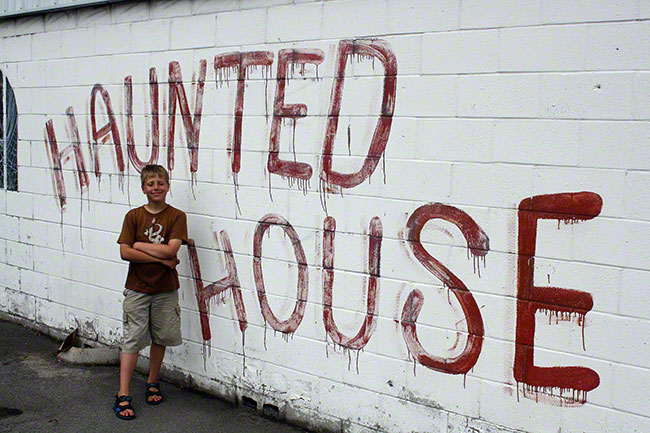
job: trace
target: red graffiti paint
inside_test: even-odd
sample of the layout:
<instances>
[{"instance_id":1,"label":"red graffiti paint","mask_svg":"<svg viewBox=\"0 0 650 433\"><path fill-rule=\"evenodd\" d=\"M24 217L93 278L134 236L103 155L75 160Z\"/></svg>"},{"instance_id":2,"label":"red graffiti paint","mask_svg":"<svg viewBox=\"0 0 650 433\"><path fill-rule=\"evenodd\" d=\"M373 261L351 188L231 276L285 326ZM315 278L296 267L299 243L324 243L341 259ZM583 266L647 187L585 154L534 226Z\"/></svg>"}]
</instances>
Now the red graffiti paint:
<instances>
[{"instance_id":1,"label":"red graffiti paint","mask_svg":"<svg viewBox=\"0 0 650 433\"><path fill-rule=\"evenodd\" d=\"M585 367L572 366L560 367L539 367L534 365L535 314L538 310L561 316L575 316L579 324L584 325L585 314L594 306L590 293L575 290L555 287L542 287L534 285L534 270L538 219L548 219L573 223L592 219L599 215L602 207L602 199L598 194L590 192L552 194L536 196L522 200L519 206L518 217L517 314L515 355L514 360L514 376L516 381L522 383L531 391L559 390L560 395L564 392L572 392L572 399L584 403L586 399L586 393L600 385L599 375L593 370Z\"/></svg>"},{"instance_id":2,"label":"red graffiti paint","mask_svg":"<svg viewBox=\"0 0 650 433\"><path fill-rule=\"evenodd\" d=\"M132 76L127 76L124 80L125 106L127 151L129 160L139 173L145 165L158 163L159 154L159 141L160 137L159 126L159 96L157 75L155 68L151 68L149 74L150 88L151 126L151 143L148 134L146 137L147 141L146 144L148 148L151 145L151 153L148 161L143 161L138 157L135 144L133 122L133 103Z\"/></svg>"},{"instance_id":3,"label":"red graffiti paint","mask_svg":"<svg viewBox=\"0 0 650 433\"><path fill-rule=\"evenodd\" d=\"M255 231L253 243L253 272L262 314L265 321L275 330L287 334L295 333L303 318L308 294L308 272L305 254L300 240L295 230L285 218L276 214L267 214L259 220ZM273 225L281 228L292 243L298 267L297 300L293 312L287 320L281 321L274 315L267 300L262 269L262 244L264 235Z\"/></svg>"},{"instance_id":4,"label":"red graffiti paint","mask_svg":"<svg viewBox=\"0 0 650 433\"><path fill-rule=\"evenodd\" d=\"M71 145L64 149L64 152L68 152L68 148L72 147L72 153L74 154L76 166L79 185L79 187L83 192L83 188L89 186L89 179L85 165L85 160L82 153L80 136L74 112L72 107L68 107L66 112L68 123L68 127L71 137ZM64 162L68 160L69 156L65 156Z\"/></svg>"},{"instance_id":5,"label":"red graffiti paint","mask_svg":"<svg viewBox=\"0 0 650 433\"><path fill-rule=\"evenodd\" d=\"M287 71L290 64L292 72L297 64L303 71L306 64L320 65L323 61L324 55L322 51L317 49L283 49L278 52L277 79L272 125L269 144L268 171L285 177L299 179L305 181L311 178L313 169L309 164L303 162L283 160L279 158L280 138L283 119L289 119L294 126L298 118L306 117L308 110L306 104L285 104L285 91L287 80Z\"/></svg>"},{"instance_id":6,"label":"red graffiti paint","mask_svg":"<svg viewBox=\"0 0 650 433\"><path fill-rule=\"evenodd\" d=\"M237 89L234 112L234 130L232 146L232 160L231 164L233 173L239 173L241 164L241 151L245 86L246 80L250 70L259 67L270 68L273 62L273 53L268 51L253 51L249 52L235 52L216 55L214 59L214 67L218 86L227 78L230 71L234 71L237 75Z\"/></svg>"},{"instance_id":7,"label":"red graffiti paint","mask_svg":"<svg viewBox=\"0 0 650 433\"><path fill-rule=\"evenodd\" d=\"M323 148L320 177L323 182L345 188L351 188L357 186L370 177L376 168L388 142L395 106L397 71L397 63L395 55L386 41L374 40L343 40L339 42L334 84L331 93L330 106ZM337 132L342 100L345 77L345 71L348 58L354 58L355 56L359 59L378 59L384 67L384 79L381 112L366 157L360 170L354 173L342 173L332 170L332 153Z\"/></svg>"},{"instance_id":8,"label":"red graffiti paint","mask_svg":"<svg viewBox=\"0 0 650 433\"><path fill-rule=\"evenodd\" d=\"M53 174L53 185L55 189L55 192L59 200L59 204L62 209L65 207L67 199L64 180L62 170L61 155L58 149L58 145L54 129L52 120L48 120L46 123L45 136L45 143Z\"/></svg>"},{"instance_id":9,"label":"red graffiti paint","mask_svg":"<svg viewBox=\"0 0 650 433\"><path fill-rule=\"evenodd\" d=\"M198 156L204 85L207 69L207 61L203 58L199 64L199 76L196 85L196 92L194 100L194 114L191 113L185 89L183 83L180 65L176 60L169 63L169 75L168 79L169 87L168 121L168 136L167 140L168 152L168 169L173 171L174 163L174 142L176 115L176 104L178 103L182 120L186 134L186 142L190 157L190 172L195 174L198 169Z\"/></svg>"},{"instance_id":10,"label":"red graffiti paint","mask_svg":"<svg viewBox=\"0 0 650 433\"><path fill-rule=\"evenodd\" d=\"M485 233L468 214L454 207L438 203L421 206L415 210L407 222L407 237L415 258L454 294L462 309L466 320L468 336L464 349L459 355L451 358L444 358L429 354L422 346L417 336L416 322L423 305L423 293L416 289L409 294L402 310L401 323L403 336L410 354L414 360L428 368L451 374L466 374L476 363L481 352L484 329L481 313L472 294L463 282L445 266L428 253L420 241L420 234L425 224L432 219L442 219L457 226L465 238L470 252L476 257L483 257L489 252L489 239Z\"/></svg>"},{"instance_id":11,"label":"red graffiti paint","mask_svg":"<svg viewBox=\"0 0 650 433\"><path fill-rule=\"evenodd\" d=\"M378 307L377 303L378 291L378 280L380 276L380 257L383 234L382 224L379 217L374 217L370 223L368 263L368 281L366 311L366 316L359 330L355 336L349 337L339 331L334 320L332 308L334 273L334 259L335 255L334 244L336 229L336 220L332 217L327 217L324 221L323 260L323 319L327 333L334 343L353 350L360 350L368 343L377 326Z\"/></svg>"},{"instance_id":12,"label":"red graffiti paint","mask_svg":"<svg viewBox=\"0 0 650 433\"><path fill-rule=\"evenodd\" d=\"M60 207L64 209L67 199L66 194L65 183L62 170L62 165L74 155L79 186L81 190L89 185L89 178L85 166L85 162L81 148L79 132L72 106L67 108L66 112L71 143L59 152L58 144L52 120L50 120L46 123L45 136L46 147L53 173L53 181L55 193L58 198Z\"/></svg>"},{"instance_id":13,"label":"red graffiti paint","mask_svg":"<svg viewBox=\"0 0 650 433\"><path fill-rule=\"evenodd\" d=\"M193 239L189 239L187 244L190 261L190 270L195 287L195 291L200 317L203 340L207 341L211 339L211 333L209 321L209 302L211 298L219 296L228 289L231 289L239 324L240 329L243 335L248 325L246 313L243 301L237 269L229 237L226 231L222 230L220 233L226 265L227 272L226 276L206 286L201 276L201 270L195 243ZM215 239L218 237L215 232Z\"/></svg>"},{"instance_id":14,"label":"red graffiti paint","mask_svg":"<svg viewBox=\"0 0 650 433\"><path fill-rule=\"evenodd\" d=\"M329 186L322 191L334 191L335 186L350 188L361 183L374 172L379 159L383 155L389 134L395 105L397 62L389 44L380 40L344 40L339 45L336 76L333 87L322 160L321 181ZM345 76L345 64L349 58L379 60L384 68L384 85L381 112L363 166L357 173L345 174L332 170L332 150L338 124ZM287 82L297 67L302 74L307 64L319 66L325 56L319 49L286 49L279 52L277 82L267 164L268 171L288 178L291 185L293 180L301 181L304 189L313 172L309 164L296 161L286 161L279 158L280 135L284 118L294 125L294 151L296 120L307 115L307 107L303 104L285 104L284 99ZM177 105L183 122L189 155L190 174L194 175L198 169L198 156L203 95L207 64L206 60L200 60L197 80L192 80L195 87L194 108L192 112L183 82L180 65L176 60L169 63L169 98L166 105L163 100L163 112L167 111L168 118L166 136L168 171L173 172L175 151L174 146ZM218 84L223 81L223 75L233 71L237 72L237 93L234 112L235 124L231 153L233 173L238 173L241 165L241 149L243 122L244 98L247 77L251 70L261 66L267 72L266 83L273 60L273 53L266 51L228 53L215 56L214 66ZM91 150L96 178L101 178L100 155L100 146L108 143L114 146L117 169L121 186L122 176L126 169L119 130L109 93L101 84L96 84L92 90L90 100L90 119ZM154 68L150 68L151 140L151 153L148 161L140 160L136 150L133 123L133 94L131 77L127 76L124 83L125 101L125 139L127 143L127 157L138 172L147 162L155 162L159 159L160 143L159 105L158 82ZM97 125L98 94L103 103L99 110L107 116L106 125ZM145 145L149 146L149 136L147 132Z\"/></svg>"},{"instance_id":15,"label":"red graffiti paint","mask_svg":"<svg viewBox=\"0 0 650 433\"><path fill-rule=\"evenodd\" d=\"M111 100L109 93L99 84L95 84L91 92L90 107L90 117L92 132L93 148L95 171L96 178L101 178L101 172L99 158L99 150L98 146L107 143L110 137L115 148L115 152L117 163L117 167L120 174L125 172L125 166L119 130L116 122ZM96 112L97 94L101 95L108 121L105 125L98 129L97 127Z\"/></svg>"}]
</instances>

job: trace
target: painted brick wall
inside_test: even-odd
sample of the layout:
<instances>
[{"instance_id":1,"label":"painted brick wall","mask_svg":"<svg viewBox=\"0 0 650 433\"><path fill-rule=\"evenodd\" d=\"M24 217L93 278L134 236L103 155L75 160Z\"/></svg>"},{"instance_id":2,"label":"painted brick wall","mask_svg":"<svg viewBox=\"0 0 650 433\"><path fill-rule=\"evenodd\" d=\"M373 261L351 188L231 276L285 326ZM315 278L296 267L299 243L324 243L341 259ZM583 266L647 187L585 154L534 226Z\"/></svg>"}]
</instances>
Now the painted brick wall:
<instances>
[{"instance_id":1,"label":"painted brick wall","mask_svg":"<svg viewBox=\"0 0 650 433\"><path fill-rule=\"evenodd\" d=\"M650 387L650 60L650 1L566 1L353 0L136 1L0 21L0 67L14 91L18 113L18 192L2 190L0 204L0 311L61 330L80 324L83 335L110 344L120 342L122 289L127 268L115 244L125 211L143 203L137 169L151 157L171 169L171 203L187 212L194 245L180 250L183 345L168 352L167 362L205 389L230 399L252 398L260 405L276 405L286 419L306 426L336 431L649 432L647 391Z\"/></svg>"}]
</instances>

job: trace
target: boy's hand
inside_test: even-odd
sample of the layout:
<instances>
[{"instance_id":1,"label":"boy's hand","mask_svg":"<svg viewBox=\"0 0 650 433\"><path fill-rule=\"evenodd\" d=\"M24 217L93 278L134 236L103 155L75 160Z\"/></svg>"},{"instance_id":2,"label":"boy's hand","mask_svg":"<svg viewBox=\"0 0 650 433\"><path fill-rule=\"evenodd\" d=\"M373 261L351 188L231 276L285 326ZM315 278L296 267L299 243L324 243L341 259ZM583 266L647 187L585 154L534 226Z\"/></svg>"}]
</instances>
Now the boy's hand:
<instances>
[{"instance_id":1,"label":"boy's hand","mask_svg":"<svg viewBox=\"0 0 650 433\"><path fill-rule=\"evenodd\" d=\"M158 244L143 242L135 242L132 248L162 260L170 260L176 257L178 251L182 243L182 241L178 239L171 239L168 244Z\"/></svg>"},{"instance_id":2,"label":"boy's hand","mask_svg":"<svg viewBox=\"0 0 650 433\"><path fill-rule=\"evenodd\" d=\"M171 269L175 269L175 268L179 262L180 263L179 259L175 257L170 259L165 259L161 260L161 263Z\"/></svg>"}]
</instances>

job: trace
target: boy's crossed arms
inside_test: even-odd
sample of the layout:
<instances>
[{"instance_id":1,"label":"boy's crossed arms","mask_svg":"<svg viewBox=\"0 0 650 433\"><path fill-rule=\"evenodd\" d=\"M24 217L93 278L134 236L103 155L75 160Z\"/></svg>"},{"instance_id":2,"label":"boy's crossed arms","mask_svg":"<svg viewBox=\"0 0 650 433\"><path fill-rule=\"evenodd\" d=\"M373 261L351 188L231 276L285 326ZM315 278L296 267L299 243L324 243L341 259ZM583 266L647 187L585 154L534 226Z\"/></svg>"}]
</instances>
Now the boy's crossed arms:
<instances>
[{"instance_id":1,"label":"boy's crossed arms","mask_svg":"<svg viewBox=\"0 0 650 433\"><path fill-rule=\"evenodd\" d=\"M125 243L120 243L120 255L123 260L136 263L161 263L169 268L174 269L179 262L176 256L179 249L182 243L181 239L171 239L168 244L158 244L142 242L136 242L131 246Z\"/></svg>"}]
</instances>

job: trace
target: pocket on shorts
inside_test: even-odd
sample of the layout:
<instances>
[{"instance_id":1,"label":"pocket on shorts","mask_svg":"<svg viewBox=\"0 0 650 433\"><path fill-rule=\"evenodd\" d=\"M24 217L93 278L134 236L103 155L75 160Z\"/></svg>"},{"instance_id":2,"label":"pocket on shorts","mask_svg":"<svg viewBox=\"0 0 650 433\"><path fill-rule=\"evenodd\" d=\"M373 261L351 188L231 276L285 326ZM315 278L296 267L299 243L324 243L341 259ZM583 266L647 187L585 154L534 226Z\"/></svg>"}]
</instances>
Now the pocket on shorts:
<instances>
[{"instance_id":1,"label":"pocket on shorts","mask_svg":"<svg viewBox=\"0 0 650 433\"><path fill-rule=\"evenodd\" d=\"M177 304L174 308L174 314L170 316L170 324L179 329L180 329L181 315L181 307Z\"/></svg>"},{"instance_id":2,"label":"pocket on shorts","mask_svg":"<svg viewBox=\"0 0 650 433\"><path fill-rule=\"evenodd\" d=\"M128 289L125 289L124 293L125 295L123 302L123 325L135 323L139 321L139 315L141 315L142 308L141 301L138 296L138 293Z\"/></svg>"},{"instance_id":3,"label":"pocket on shorts","mask_svg":"<svg viewBox=\"0 0 650 433\"><path fill-rule=\"evenodd\" d=\"M138 293L128 289L124 289L123 309L124 313L130 313L138 310L142 308L140 305L141 301L138 296Z\"/></svg>"}]
</instances>

